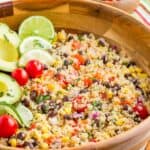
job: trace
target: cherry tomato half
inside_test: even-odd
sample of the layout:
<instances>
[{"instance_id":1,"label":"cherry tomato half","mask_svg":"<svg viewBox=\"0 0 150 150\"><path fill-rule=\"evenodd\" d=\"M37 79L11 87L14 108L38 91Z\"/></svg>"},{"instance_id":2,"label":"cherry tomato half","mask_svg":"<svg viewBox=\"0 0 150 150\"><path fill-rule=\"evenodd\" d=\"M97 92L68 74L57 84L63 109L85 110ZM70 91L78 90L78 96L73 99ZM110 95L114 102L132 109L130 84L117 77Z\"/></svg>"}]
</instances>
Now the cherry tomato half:
<instances>
[{"instance_id":1,"label":"cherry tomato half","mask_svg":"<svg viewBox=\"0 0 150 150\"><path fill-rule=\"evenodd\" d=\"M0 117L0 137L2 137L6 138L11 136L16 133L17 129L18 129L18 125L15 119L13 118L9 115L3 115L1 116Z\"/></svg>"},{"instance_id":2,"label":"cherry tomato half","mask_svg":"<svg viewBox=\"0 0 150 150\"><path fill-rule=\"evenodd\" d=\"M147 109L145 105L141 103L137 103L134 107L133 109L136 113L137 112L141 119L146 119L144 118L148 117L149 114Z\"/></svg>"},{"instance_id":3,"label":"cherry tomato half","mask_svg":"<svg viewBox=\"0 0 150 150\"><path fill-rule=\"evenodd\" d=\"M27 72L31 78L36 78L41 76L43 72L44 68L42 63L40 61L36 60L30 60L27 64L26 66L26 70Z\"/></svg>"},{"instance_id":4,"label":"cherry tomato half","mask_svg":"<svg viewBox=\"0 0 150 150\"><path fill-rule=\"evenodd\" d=\"M21 85L25 85L28 81L28 75L26 71L22 68L18 68L12 72L12 77Z\"/></svg>"},{"instance_id":5,"label":"cherry tomato half","mask_svg":"<svg viewBox=\"0 0 150 150\"><path fill-rule=\"evenodd\" d=\"M73 110L74 110L79 113L84 112L87 107L87 104L85 100L82 96L78 96L74 98L73 101Z\"/></svg>"}]
</instances>

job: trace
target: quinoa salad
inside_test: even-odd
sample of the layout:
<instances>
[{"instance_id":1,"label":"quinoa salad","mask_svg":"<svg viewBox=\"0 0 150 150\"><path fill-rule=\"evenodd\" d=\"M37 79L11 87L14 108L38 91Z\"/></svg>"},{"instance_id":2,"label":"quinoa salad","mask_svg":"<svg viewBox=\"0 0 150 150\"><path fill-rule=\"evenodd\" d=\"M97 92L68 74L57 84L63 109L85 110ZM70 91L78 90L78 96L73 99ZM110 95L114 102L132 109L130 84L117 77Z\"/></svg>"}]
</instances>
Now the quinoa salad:
<instances>
[{"instance_id":1,"label":"quinoa salad","mask_svg":"<svg viewBox=\"0 0 150 150\"><path fill-rule=\"evenodd\" d=\"M29 149L57 149L80 146L89 143L89 142L94 143L103 141L122 133L123 133L136 126L150 115L150 77L124 52L114 44L110 44L107 40L101 37L98 37L91 33L71 33L61 30L57 32L56 31L50 48L42 51L46 51L53 59L50 63L45 63L47 59L37 57L38 61L42 64L42 71L37 73L34 67L30 71L30 65L26 66L25 68L29 75L28 81L26 83L22 82L12 72L12 76L20 85L21 93L20 100L20 104L32 113L32 118L27 126L17 125L16 132L9 136L0 136L0 144L7 146L24 148ZM34 57L30 62L35 60ZM14 102L14 107L17 105Z\"/></svg>"}]
</instances>

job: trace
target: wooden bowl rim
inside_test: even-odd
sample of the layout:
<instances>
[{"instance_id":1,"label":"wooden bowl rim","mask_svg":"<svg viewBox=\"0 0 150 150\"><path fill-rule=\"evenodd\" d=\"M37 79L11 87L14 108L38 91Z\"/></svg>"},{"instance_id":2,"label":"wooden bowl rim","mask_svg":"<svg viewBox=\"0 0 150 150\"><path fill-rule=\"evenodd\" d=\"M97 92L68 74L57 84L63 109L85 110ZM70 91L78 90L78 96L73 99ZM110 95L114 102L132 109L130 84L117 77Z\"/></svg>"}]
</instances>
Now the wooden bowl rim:
<instances>
[{"instance_id":1,"label":"wooden bowl rim","mask_svg":"<svg viewBox=\"0 0 150 150\"><path fill-rule=\"evenodd\" d=\"M115 136L103 141L95 143L85 143L84 145L76 147L70 148L62 148L65 149L71 150L82 149L89 149L89 148L93 149L107 147L107 145L108 145L112 146L123 142L139 135L143 136L142 135L143 131L144 133L150 129L150 115L149 117L142 121L141 123L125 132ZM150 29L138 20L132 16L128 13L118 8L116 8L112 6L96 1L92 0L65 0L66 3L67 2L72 3L72 2L85 4L88 5L92 4L92 7L104 7L108 12L112 10L115 11L117 11L120 15L124 15L125 19L128 20L132 21L132 23L140 25L144 30L144 32L149 32L150 34ZM16 148L4 146L0 144L0 148L14 150L20 150L23 148ZM65 2L63 1L62 3L61 0L57 3L57 6Z\"/></svg>"}]
</instances>

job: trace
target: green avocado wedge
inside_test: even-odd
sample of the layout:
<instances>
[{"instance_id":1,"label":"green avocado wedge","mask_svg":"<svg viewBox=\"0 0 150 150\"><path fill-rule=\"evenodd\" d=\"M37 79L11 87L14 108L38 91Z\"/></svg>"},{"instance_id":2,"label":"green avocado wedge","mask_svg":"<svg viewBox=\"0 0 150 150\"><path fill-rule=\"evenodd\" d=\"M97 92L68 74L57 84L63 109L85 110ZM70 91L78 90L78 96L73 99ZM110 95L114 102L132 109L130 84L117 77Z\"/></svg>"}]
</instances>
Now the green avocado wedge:
<instances>
[{"instance_id":1,"label":"green avocado wedge","mask_svg":"<svg viewBox=\"0 0 150 150\"><path fill-rule=\"evenodd\" d=\"M10 43L6 40L2 39L0 39L0 70L7 72L11 72L15 69L17 68L17 63L19 55L18 50Z\"/></svg>"},{"instance_id":2,"label":"green avocado wedge","mask_svg":"<svg viewBox=\"0 0 150 150\"><path fill-rule=\"evenodd\" d=\"M16 105L12 105L8 104L5 102L0 102L0 115L3 114L8 114L15 118L17 121L20 125L20 126L25 127L29 127L30 124L33 118L33 116L30 110L20 103Z\"/></svg>"},{"instance_id":3,"label":"green avocado wedge","mask_svg":"<svg viewBox=\"0 0 150 150\"><path fill-rule=\"evenodd\" d=\"M12 78L8 75L4 73L0 73L0 102L6 102L8 104L13 104L19 101L21 97L21 89L17 82Z\"/></svg>"},{"instance_id":4,"label":"green avocado wedge","mask_svg":"<svg viewBox=\"0 0 150 150\"><path fill-rule=\"evenodd\" d=\"M23 122L22 122L20 117L16 110L15 111L15 107L12 105L10 105L4 102L0 102L0 115L8 113L6 114L8 114L14 117L14 119L16 119L18 123L22 126L24 126Z\"/></svg>"}]
</instances>

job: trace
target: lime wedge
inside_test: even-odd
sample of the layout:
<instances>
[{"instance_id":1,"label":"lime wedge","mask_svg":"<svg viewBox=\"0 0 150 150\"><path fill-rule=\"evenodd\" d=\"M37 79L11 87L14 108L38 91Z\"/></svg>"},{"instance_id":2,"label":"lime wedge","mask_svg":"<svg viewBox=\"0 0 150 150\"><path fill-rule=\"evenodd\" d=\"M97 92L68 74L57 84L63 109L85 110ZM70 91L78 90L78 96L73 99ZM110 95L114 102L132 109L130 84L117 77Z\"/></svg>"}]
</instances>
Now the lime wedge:
<instances>
[{"instance_id":1,"label":"lime wedge","mask_svg":"<svg viewBox=\"0 0 150 150\"><path fill-rule=\"evenodd\" d=\"M28 61L33 60L33 59L38 60L44 64L49 65L53 64L54 63L54 59L53 56L52 56L46 51L41 50L37 49L33 49L35 50L31 50L27 52L23 55L22 56L19 61L19 66L24 67L27 63Z\"/></svg>"},{"instance_id":2,"label":"lime wedge","mask_svg":"<svg viewBox=\"0 0 150 150\"><path fill-rule=\"evenodd\" d=\"M12 44L17 48L19 45L20 41L19 37L16 32L10 29L6 24L0 23L0 38L3 39L7 40L8 41Z\"/></svg>"},{"instance_id":3,"label":"lime wedge","mask_svg":"<svg viewBox=\"0 0 150 150\"><path fill-rule=\"evenodd\" d=\"M18 56L18 51L12 44L7 41L3 39L0 39L0 70L10 72L14 70L17 66Z\"/></svg>"},{"instance_id":4,"label":"lime wedge","mask_svg":"<svg viewBox=\"0 0 150 150\"><path fill-rule=\"evenodd\" d=\"M51 49L52 45L46 40L40 37L36 36L32 36L25 38L21 44L20 47L20 53L22 54L30 50L35 49L43 49L48 50L46 49Z\"/></svg>"},{"instance_id":5,"label":"lime wedge","mask_svg":"<svg viewBox=\"0 0 150 150\"><path fill-rule=\"evenodd\" d=\"M54 29L52 22L45 17L41 16L33 16L28 18L23 21L19 28L19 35L21 39L22 40L29 36L39 36L44 38L48 40L49 41L53 39L55 34Z\"/></svg>"}]
</instances>

